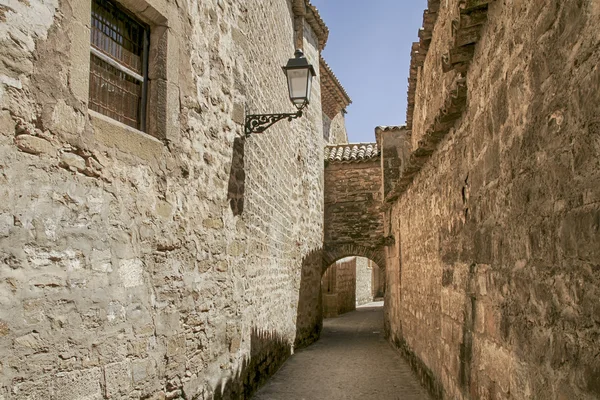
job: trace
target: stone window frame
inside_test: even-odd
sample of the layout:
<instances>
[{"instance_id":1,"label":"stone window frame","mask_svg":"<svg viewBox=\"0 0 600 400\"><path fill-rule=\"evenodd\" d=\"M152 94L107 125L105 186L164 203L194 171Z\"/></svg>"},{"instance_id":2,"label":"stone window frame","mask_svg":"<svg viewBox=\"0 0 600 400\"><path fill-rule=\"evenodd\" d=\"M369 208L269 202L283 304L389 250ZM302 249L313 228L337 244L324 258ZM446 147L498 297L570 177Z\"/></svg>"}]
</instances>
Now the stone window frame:
<instances>
[{"instance_id":1,"label":"stone window frame","mask_svg":"<svg viewBox=\"0 0 600 400\"><path fill-rule=\"evenodd\" d=\"M166 0L111 0L115 3L148 26L150 30L150 39L148 59L148 83L146 131L141 131L88 108L87 111L96 141L109 147L115 147L122 151L141 155L145 157L148 153L148 145L152 148L152 152L156 154L156 145L165 143L176 135L179 128L179 109L173 110L168 109L169 104L179 106L178 76L179 72L179 46L176 29L169 24L174 18L168 18L173 5ZM71 71L71 91L84 105L89 106L90 54L91 39L90 39L92 0L78 0L72 2L74 18L71 23L72 38L73 42L71 58L75 67ZM135 145L131 146L133 140Z\"/></svg>"}]
</instances>

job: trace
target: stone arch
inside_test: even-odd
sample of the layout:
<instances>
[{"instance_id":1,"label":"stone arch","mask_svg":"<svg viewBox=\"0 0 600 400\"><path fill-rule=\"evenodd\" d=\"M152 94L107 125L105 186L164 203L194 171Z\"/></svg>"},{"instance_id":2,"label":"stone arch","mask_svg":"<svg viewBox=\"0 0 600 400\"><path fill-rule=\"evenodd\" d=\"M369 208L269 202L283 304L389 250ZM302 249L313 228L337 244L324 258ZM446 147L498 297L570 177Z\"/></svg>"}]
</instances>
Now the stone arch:
<instances>
[{"instance_id":1,"label":"stone arch","mask_svg":"<svg viewBox=\"0 0 600 400\"><path fill-rule=\"evenodd\" d=\"M351 257L353 256L366 258L376 263L383 272L386 266L385 250L383 246L375 247L368 247L353 243L346 244L330 246L326 246L323 251L323 258L321 275L323 275L329 266L333 264L337 261L346 257Z\"/></svg>"},{"instance_id":2,"label":"stone arch","mask_svg":"<svg viewBox=\"0 0 600 400\"><path fill-rule=\"evenodd\" d=\"M382 208L383 200L381 154L377 143L360 143L329 146L325 148L326 158L324 177L325 181L324 202L324 224L323 273L334 262L345 257L356 256L368 258L377 264L381 269L385 269L385 246L393 242L393 238L385 238L384 219Z\"/></svg>"}]
</instances>

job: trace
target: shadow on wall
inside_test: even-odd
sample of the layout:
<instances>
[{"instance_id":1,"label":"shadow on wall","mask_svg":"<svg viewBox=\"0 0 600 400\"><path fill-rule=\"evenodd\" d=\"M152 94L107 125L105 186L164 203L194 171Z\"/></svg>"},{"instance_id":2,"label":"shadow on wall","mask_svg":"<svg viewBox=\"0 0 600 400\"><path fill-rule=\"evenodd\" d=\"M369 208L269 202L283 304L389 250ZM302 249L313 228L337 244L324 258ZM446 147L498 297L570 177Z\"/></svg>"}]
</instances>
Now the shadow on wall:
<instances>
[{"instance_id":1,"label":"shadow on wall","mask_svg":"<svg viewBox=\"0 0 600 400\"><path fill-rule=\"evenodd\" d=\"M220 400L249 399L259 387L263 385L269 377L273 375L291 354L291 344L281 336L274 332L265 332L253 327L251 335L251 345L250 358L244 360L243 364L239 371L233 376L218 385L214 391L213 400Z\"/></svg>"},{"instance_id":2,"label":"shadow on wall","mask_svg":"<svg viewBox=\"0 0 600 400\"><path fill-rule=\"evenodd\" d=\"M251 336L251 345L250 358L245 360L241 368L232 376L218 385L214 390L213 400L249 399L279 368L291 354L291 343L275 332L268 332L253 328ZM322 328L321 290L320 286L322 266L322 250L318 249L310 252L303 258L299 290L296 337L294 347L301 348L310 345L319 338Z\"/></svg>"},{"instance_id":3,"label":"shadow on wall","mask_svg":"<svg viewBox=\"0 0 600 400\"><path fill-rule=\"evenodd\" d=\"M245 137L235 137L233 145L233 151L228 186L228 193L227 198L234 216L238 216L242 214L244 207L245 179L246 176L244 168Z\"/></svg>"},{"instance_id":4,"label":"shadow on wall","mask_svg":"<svg viewBox=\"0 0 600 400\"><path fill-rule=\"evenodd\" d=\"M321 274L323 262L322 249L317 249L310 252L303 258L302 265L297 314L295 348L301 348L309 345L318 340L323 326L321 284Z\"/></svg>"}]
</instances>

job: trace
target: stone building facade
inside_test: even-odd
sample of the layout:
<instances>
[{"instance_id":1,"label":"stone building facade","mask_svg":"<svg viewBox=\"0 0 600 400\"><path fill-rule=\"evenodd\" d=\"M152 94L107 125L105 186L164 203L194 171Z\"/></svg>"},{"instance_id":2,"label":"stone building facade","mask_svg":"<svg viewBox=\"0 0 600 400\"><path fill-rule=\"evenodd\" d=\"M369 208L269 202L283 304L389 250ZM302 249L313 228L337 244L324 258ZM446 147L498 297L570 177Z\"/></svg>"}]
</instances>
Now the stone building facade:
<instances>
[{"instance_id":1,"label":"stone building facade","mask_svg":"<svg viewBox=\"0 0 600 400\"><path fill-rule=\"evenodd\" d=\"M321 75L323 122L323 136L325 141L330 144L339 144L348 143L348 138L345 123L346 108L351 104L351 100L347 93L325 60L321 57L319 66Z\"/></svg>"},{"instance_id":2,"label":"stone building facade","mask_svg":"<svg viewBox=\"0 0 600 400\"><path fill-rule=\"evenodd\" d=\"M437 398L457 399L596 399L600 397L600 274L600 118L600 7L597 1L445 1L429 0L419 43L413 44L406 140L399 142L395 162L401 169L386 190L386 230L396 241L387 247L386 329L392 341L403 351ZM381 133L384 148L387 134L395 141L397 130Z\"/></svg>"},{"instance_id":3,"label":"stone building facade","mask_svg":"<svg viewBox=\"0 0 600 400\"><path fill-rule=\"evenodd\" d=\"M248 396L294 349L317 338L321 322L320 288L323 232L323 122L322 90L319 76L313 82L311 103L303 118L273 126L266 133L243 137L245 113L292 112L281 67L299 46L316 68L329 31L309 1L151 0L31 0L0 3L0 375L0 399L184 399L233 398ZM99 19L92 19L92 5L112 7L125 17L104 29L115 30L122 21L135 20L145 34L143 77L147 115L137 129L91 109L91 90L104 90L107 96L114 96L114 82L96 83L97 51L91 47L90 36L98 34ZM105 68L121 76L111 59Z\"/></svg>"}]
</instances>

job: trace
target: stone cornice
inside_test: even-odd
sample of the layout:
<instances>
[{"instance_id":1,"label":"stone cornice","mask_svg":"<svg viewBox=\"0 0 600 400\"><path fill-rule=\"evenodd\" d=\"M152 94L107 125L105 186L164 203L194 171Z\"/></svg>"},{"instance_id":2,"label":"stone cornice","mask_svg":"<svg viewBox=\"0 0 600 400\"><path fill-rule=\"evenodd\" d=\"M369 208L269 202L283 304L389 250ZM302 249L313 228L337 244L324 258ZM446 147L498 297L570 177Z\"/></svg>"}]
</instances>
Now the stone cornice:
<instances>
[{"instance_id":1,"label":"stone cornice","mask_svg":"<svg viewBox=\"0 0 600 400\"><path fill-rule=\"evenodd\" d=\"M353 102L329 66L324 59L320 56L320 80L321 88L322 106L323 110L328 117L332 119L340 112Z\"/></svg>"},{"instance_id":2,"label":"stone cornice","mask_svg":"<svg viewBox=\"0 0 600 400\"><path fill-rule=\"evenodd\" d=\"M318 40L319 46L319 50L323 50L328 40L329 30L319 14L318 9L307 0L293 0L292 7L295 17L301 17L308 23L313 30Z\"/></svg>"},{"instance_id":3,"label":"stone cornice","mask_svg":"<svg viewBox=\"0 0 600 400\"><path fill-rule=\"evenodd\" d=\"M467 101L467 92L466 79L459 76L453 83L448 96L445 100L444 105L437 114L433 124L420 141L419 141L417 149L412 152L408 161L402 170L400 178L393 189L388 194L384 200L384 210L389 208L393 202L407 190L416 176L430 158L442 140L454 125L457 120L461 118L463 112Z\"/></svg>"},{"instance_id":4,"label":"stone cornice","mask_svg":"<svg viewBox=\"0 0 600 400\"><path fill-rule=\"evenodd\" d=\"M409 84L408 91L406 124L408 130L412 130L413 116L415 107L416 91L418 76L418 69L423 66L431 42L434 29L437 21L440 4L440 0L428 0L428 9L424 11L423 18L423 26L419 31L419 42L412 43L411 52L411 61L408 82Z\"/></svg>"},{"instance_id":5,"label":"stone cornice","mask_svg":"<svg viewBox=\"0 0 600 400\"><path fill-rule=\"evenodd\" d=\"M433 122L419 142L417 148L413 151L407 164L403 169L400 179L384 200L384 209L388 209L394 201L404 193L437 148L439 144L461 117L467 105L467 87L468 69L474 55L475 45L480 40L481 31L487 20L488 5L495 0L460 0L458 5L459 9L459 20L452 20L452 28L453 44L448 52L442 56L442 71L447 72L454 70L459 72L453 82L443 105L438 111ZM413 43L413 56L411 64L411 76L409 90L409 103L407 121L407 127L412 130L412 114L414 110L414 105L418 68L423 65L427 50L431 41L431 35L427 34L425 26L420 33L421 43ZM435 11L439 11L439 1L430 1L429 5L436 3ZM425 17L433 11L425 11ZM413 81L413 64L415 68ZM433 31L434 21L431 27Z\"/></svg>"}]
</instances>

